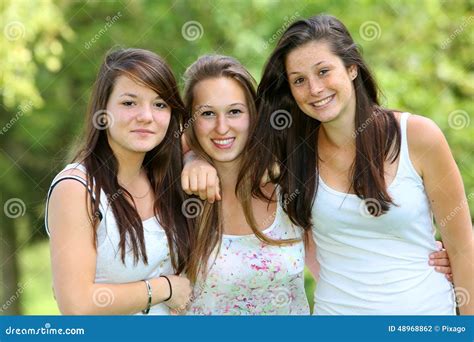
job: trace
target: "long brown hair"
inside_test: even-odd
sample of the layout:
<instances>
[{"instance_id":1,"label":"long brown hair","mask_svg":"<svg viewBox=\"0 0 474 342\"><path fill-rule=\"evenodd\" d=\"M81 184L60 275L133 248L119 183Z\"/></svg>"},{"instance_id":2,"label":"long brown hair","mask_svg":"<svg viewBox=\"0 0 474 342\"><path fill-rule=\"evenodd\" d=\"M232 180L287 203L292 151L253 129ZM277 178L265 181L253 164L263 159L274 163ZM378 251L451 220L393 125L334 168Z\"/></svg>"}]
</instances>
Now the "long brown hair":
<instances>
[{"instance_id":1,"label":"long brown hair","mask_svg":"<svg viewBox=\"0 0 474 342\"><path fill-rule=\"evenodd\" d=\"M273 163L278 163L282 171L278 174L270 173L271 179L281 185L281 197L289 196L297 191L300 193L285 209L293 223L307 229L312 227L311 212L318 186L318 159L317 138L320 122L305 114L298 106L291 93L285 67L285 59L291 51L310 42L323 41L328 43L332 52L340 58L346 67L353 65L357 67L358 73L354 81L356 101L355 126L356 154L351 171L351 186L357 196L362 199L375 199L380 205L381 210L375 211L373 206L366 205L369 212L375 216L385 213L393 202L387 191L384 175L384 161L394 162L399 155L401 138L399 125L392 111L379 106L378 88L374 78L346 27L336 18L326 15L320 15L294 22L284 33L267 61L257 93L257 107L259 111L259 121L253 135L249 139L252 147L249 162L244 166L252 180L253 195L265 197L260 188L260 181L266 170L272 170ZM288 114L289 125L284 129L276 130L269 126L278 110Z\"/></svg>"},{"instance_id":2,"label":"long brown hair","mask_svg":"<svg viewBox=\"0 0 474 342\"><path fill-rule=\"evenodd\" d=\"M182 121L184 109L175 78L170 68L162 58L150 51L139 49L120 49L107 54L100 68L92 93L87 114L83 142L74 159L86 167L88 184L93 188L94 198L99 199L101 189L107 194L120 234L119 246L123 264L127 250L131 246L135 265L141 258L146 265L148 261L145 245L143 226L131 194L117 182L118 162L108 142L107 135L107 116L100 118L98 114L105 113L108 100L118 77L124 75L155 91L171 107L171 119L165 136L162 142L146 154L142 166L145 170L155 195L154 208L155 215L165 230L169 245L172 264L178 273L184 270L190 247L190 222L182 215L181 208L184 198L178 179L182 168L181 149L180 141L172 134L178 130ZM99 202L88 196L88 206L93 214L94 238L99 221Z\"/></svg>"},{"instance_id":3,"label":"long brown hair","mask_svg":"<svg viewBox=\"0 0 474 342\"><path fill-rule=\"evenodd\" d=\"M184 101L186 109L185 124L185 136L189 145L195 153L213 165L212 161L198 142L193 126L197 113L193 110L194 88L198 83L207 79L224 77L236 80L244 92L250 117L249 133L254 130L257 122L257 112L255 103L256 97L256 84L254 79L241 63L232 57L217 55L206 55L201 57L188 68L185 73L185 82ZM199 273L206 270L210 256L216 247L220 245L223 236L222 209L220 201L211 204L206 201L202 204L202 213L197 217L195 239L187 273L188 278L195 281ZM300 240L291 239L281 240L273 240L259 230L254 216L252 207L251 184L248 178L243 176L244 172L240 169L235 192L237 197L242 205L246 219L256 237L265 243L275 245L293 243ZM247 151L248 143L243 150ZM247 154L242 154L244 160Z\"/></svg>"}]
</instances>

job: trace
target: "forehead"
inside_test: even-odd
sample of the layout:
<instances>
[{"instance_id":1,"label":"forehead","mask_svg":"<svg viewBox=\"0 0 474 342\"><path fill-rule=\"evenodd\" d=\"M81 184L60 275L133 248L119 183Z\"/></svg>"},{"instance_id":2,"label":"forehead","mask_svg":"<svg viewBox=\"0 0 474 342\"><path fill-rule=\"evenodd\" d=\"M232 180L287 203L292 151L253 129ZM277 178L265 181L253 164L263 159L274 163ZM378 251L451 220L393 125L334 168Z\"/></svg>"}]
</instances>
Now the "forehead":
<instances>
[{"instance_id":1,"label":"forehead","mask_svg":"<svg viewBox=\"0 0 474 342\"><path fill-rule=\"evenodd\" d=\"M306 70L318 63L321 62L342 64L342 60L331 51L329 43L325 41L311 41L290 51L286 57L285 62L285 66L287 73L296 72L301 72Z\"/></svg>"},{"instance_id":2,"label":"forehead","mask_svg":"<svg viewBox=\"0 0 474 342\"><path fill-rule=\"evenodd\" d=\"M119 75L115 80L112 93L111 95L119 96L123 93L129 93L137 95L146 96L152 96L154 97L158 95L155 91L142 83L137 82L137 81L125 75Z\"/></svg>"},{"instance_id":3,"label":"forehead","mask_svg":"<svg viewBox=\"0 0 474 342\"><path fill-rule=\"evenodd\" d=\"M240 102L245 104L246 102L245 92L239 82L231 78L225 77L221 77L217 78L206 79L197 83L193 90L194 99L193 106L202 105L220 106Z\"/></svg>"}]
</instances>

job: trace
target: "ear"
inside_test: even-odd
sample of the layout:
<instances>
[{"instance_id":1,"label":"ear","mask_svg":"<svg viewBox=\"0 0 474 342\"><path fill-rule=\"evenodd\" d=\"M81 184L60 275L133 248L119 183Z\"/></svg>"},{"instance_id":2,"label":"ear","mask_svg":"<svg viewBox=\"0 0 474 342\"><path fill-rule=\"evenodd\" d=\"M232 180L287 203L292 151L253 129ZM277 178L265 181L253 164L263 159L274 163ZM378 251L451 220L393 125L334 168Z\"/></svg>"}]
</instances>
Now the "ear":
<instances>
[{"instance_id":1,"label":"ear","mask_svg":"<svg viewBox=\"0 0 474 342\"><path fill-rule=\"evenodd\" d=\"M355 64L348 67L348 71L349 77L350 77L352 81L353 80L357 77L358 73L358 69L356 65Z\"/></svg>"}]
</instances>

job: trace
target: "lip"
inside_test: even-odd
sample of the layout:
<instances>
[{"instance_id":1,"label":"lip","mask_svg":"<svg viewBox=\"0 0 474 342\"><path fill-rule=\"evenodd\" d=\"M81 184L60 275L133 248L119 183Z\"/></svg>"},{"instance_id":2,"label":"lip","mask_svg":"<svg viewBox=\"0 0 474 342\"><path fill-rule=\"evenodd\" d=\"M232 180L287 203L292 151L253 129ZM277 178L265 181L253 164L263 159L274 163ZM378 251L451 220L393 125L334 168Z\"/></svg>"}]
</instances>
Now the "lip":
<instances>
[{"instance_id":1,"label":"lip","mask_svg":"<svg viewBox=\"0 0 474 342\"><path fill-rule=\"evenodd\" d=\"M235 142L235 137L229 137L229 138L211 139L211 141L216 148L221 149L228 149L232 147L234 142ZM230 140L231 141L225 144L220 144L216 143L216 139L218 141Z\"/></svg>"},{"instance_id":2,"label":"lip","mask_svg":"<svg viewBox=\"0 0 474 342\"><path fill-rule=\"evenodd\" d=\"M335 94L328 96L320 100L309 103L313 108L319 109L324 108L330 104L333 100L335 98ZM316 105L316 103L328 99L330 100L322 105Z\"/></svg>"},{"instance_id":3,"label":"lip","mask_svg":"<svg viewBox=\"0 0 474 342\"><path fill-rule=\"evenodd\" d=\"M153 131L145 129L134 129L136 130L132 130L131 132L141 134L156 134Z\"/></svg>"}]
</instances>

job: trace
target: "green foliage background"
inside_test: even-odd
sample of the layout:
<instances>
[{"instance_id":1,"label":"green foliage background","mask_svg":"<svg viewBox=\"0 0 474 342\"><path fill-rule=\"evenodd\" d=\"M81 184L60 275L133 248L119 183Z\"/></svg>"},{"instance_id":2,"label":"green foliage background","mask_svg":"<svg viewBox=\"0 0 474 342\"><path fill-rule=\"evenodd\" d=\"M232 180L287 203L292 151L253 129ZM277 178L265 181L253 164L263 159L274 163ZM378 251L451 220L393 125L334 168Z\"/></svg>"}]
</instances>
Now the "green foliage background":
<instances>
[{"instance_id":1,"label":"green foliage background","mask_svg":"<svg viewBox=\"0 0 474 342\"><path fill-rule=\"evenodd\" d=\"M116 46L145 48L157 52L169 62L178 77L199 56L208 52L237 56L259 81L263 64L284 29L295 19L321 13L334 14L347 25L375 73L385 96L384 105L430 117L441 127L449 142L464 179L472 216L474 191L474 126L472 122L474 86L473 59L473 1L416 0L300 1L246 0L142 1L3 0L0 7L2 33L0 37L0 127L0 202L2 206L11 198L19 198L24 204L23 216L12 218L0 212L1 294L0 309L3 314L58 314L52 293L48 245L43 223L44 200L51 180L66 162L67 151L80 131L92 84L105 52ZM202 37L192 41L186 40L182 33L183 25L190 21L197 21L202 27ZM363 29L369 22L375 22L379 30L364 33ZM307 291L310 297L315 284L308 278Z\"/></svg>"}]
</instances>

